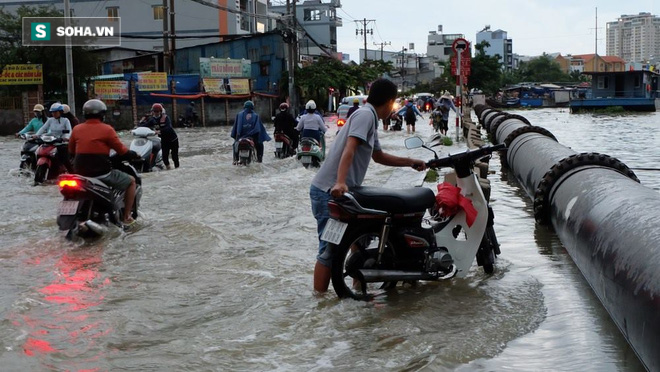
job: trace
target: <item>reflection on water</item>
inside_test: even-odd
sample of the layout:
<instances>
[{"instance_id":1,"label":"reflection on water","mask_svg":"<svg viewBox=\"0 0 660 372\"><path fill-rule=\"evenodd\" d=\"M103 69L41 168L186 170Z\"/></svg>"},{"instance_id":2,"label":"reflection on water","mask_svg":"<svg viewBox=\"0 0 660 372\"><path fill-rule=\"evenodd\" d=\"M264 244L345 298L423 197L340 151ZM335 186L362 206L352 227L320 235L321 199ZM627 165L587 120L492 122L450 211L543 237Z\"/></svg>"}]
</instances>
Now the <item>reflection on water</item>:
<instances>
[{"instance_id":1,"label":"reflection on water","mask_svg":"<svg viewBox=\"0 0 660 372\"><path fill-rule=\"evenodd\" d=\"M474 267L466 278L449 282L406 285L369 303L337 300L332 292L320 299L312 295L311 280L316 248L316 225L310 211L308 185L316 170L306 170L293 159L274 159L274 144L267 143L263 164L240 167L231 166L229 127L181 129L181 169L146 174L139 227L87 246L66 242L58 231L53 214L60 199L54 186L30 187L29 180L10 175L10 169L17 167L21 143L11 138L0 139L0 165L5 172L1 186L0 251L0 363L8 370L272 370L291 371L362 370L501 371L559 370L640 371L641 366L553 233L534 224L532 203L512 175L502 172L496 155L491 163L492 203L495 213L495 227L502 251L493 277ZM578 151L598 151L618 158L632 167L653 167L655 129L647 120L658 116L599 117L570 115L563 110L517 111L550 131L563 143ZM417 172L372 164L364 184L397 187L417 182ZM381 133L382 147L399 155L431 158L430 151L403 149L404 133ZM643 183L658 189L660 180L655 172L637 172ZM424 120L417 125L418 134L431 134ZM440 153L463 151L462 143Z\"/></svg>"}]
</instances>

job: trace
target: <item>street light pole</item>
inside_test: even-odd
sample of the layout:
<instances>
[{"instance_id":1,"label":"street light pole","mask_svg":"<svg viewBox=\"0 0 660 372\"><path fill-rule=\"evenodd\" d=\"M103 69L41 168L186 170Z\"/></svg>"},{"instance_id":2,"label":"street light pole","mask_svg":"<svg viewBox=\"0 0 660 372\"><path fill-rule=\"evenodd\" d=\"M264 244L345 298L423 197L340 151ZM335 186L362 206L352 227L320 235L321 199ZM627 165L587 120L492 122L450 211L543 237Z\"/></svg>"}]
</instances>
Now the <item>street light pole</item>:
<instances>
[{"instance_id":1,"label":"street light pole","mask_svg":"<svg viewBox=\"0 0 660 372\"><path fill-rule=\"evenodd\" d=\"M67 101L70 108L72 114L75 115L75 94L73 74L72 47L70 37L66 37L65 56L66 65L67 85ZM70 17L71 13L69 0L64 0L64 6L65 26L70 26Z\"/></svg>"}]
</instances>

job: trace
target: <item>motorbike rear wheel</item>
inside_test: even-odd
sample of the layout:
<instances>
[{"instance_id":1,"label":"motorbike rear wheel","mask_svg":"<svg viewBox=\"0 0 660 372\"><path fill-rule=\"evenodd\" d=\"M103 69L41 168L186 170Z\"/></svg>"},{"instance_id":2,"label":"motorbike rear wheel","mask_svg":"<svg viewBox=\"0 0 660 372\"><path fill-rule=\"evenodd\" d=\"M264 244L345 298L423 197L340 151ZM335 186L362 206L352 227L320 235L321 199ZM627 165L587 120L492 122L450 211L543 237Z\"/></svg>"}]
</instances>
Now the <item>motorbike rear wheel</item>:
<instances>
[{"instance_id":1,"label":"motorbike rear wheel","mask_svg":"<svg viewBox=\"0 0 660 372\"><path fill-rule=\"evenodd\" d=\"M38 165L35 171L34 184L37 185L42 183L47 179L48 171L48 165L46 164L42 164Z\"/></svg>"},{"instance_id":2,"label":"motorbike rear wheel","mask_svg":"<svg viewBox=\"0 0 660 372\"><path fill-rule=\"evenodd\" d=\"M396 282L379 282L363 283L359 281L358 269L385 269L393 267L393 245L388 241L385 246L385 251L380 266L376 264L378 256L378 248L380 240L380 229L375 226L369 228L362 228L352 231L347 231L340 245L331 245L332 253L332 262L331 275L333 287L339 298L352 298L356 300L370 300L373 296L396 286Z\"/></svg>"}]
</instances>

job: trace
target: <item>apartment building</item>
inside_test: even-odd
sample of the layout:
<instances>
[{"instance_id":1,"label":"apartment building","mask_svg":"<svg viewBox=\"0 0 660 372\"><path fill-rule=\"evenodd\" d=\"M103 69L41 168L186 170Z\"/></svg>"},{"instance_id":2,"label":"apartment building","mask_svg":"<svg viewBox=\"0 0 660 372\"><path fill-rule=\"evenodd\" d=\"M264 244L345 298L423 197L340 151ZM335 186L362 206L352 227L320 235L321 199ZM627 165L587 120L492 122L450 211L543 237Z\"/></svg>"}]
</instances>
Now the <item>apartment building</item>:
<instances>
[{"instance_id":1,"label":"apartment building","mask_svg":"<svg viewBox=\"0 0 660 372\"><path fill-rule=\"evenodd\" d=\"M489 24L480 31L476 35L476 44L479 44L484 41L489 44L484 50L485 54L489 56L494 56L498 55L502 64L502 69L506 71L512 71L514 67L514 60L512 44L512 39L507 38L507 32L500 29L492 31Z\"/></svg>"},{"instance_id":2,"label":"apartment building","mask_svg":"<svg viewBox=\"0 0 660 372\"><path fill-rule=\"evenodd\" d=\"M623 15L615 21L607 23L606 38L606 51L607 55L620 57L629 63L634 62L647 62L656 63L660 61L660 18L647 12L642 12L636 15Z\"/></svg>"}]
</instances>

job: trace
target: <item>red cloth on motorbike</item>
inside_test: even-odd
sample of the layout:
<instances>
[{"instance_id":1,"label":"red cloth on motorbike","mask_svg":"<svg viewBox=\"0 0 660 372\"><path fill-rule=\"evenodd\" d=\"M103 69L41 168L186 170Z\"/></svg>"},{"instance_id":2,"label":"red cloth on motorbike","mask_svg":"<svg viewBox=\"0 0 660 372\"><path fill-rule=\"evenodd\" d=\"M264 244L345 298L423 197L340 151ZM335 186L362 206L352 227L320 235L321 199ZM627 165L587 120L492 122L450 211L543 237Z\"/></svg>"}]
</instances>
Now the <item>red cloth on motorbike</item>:
<instances>
[{"instance_id":1,"label":"red cloth on motorbike","mask_svg":"<svg viewBox=\"0 0 660 372\"><path fill-rule=\"evenodd\" d=\"M438 191L436 195L436 207L441 208L443 217L447 217L455 214L459 212L459 208L465 211L466 215L466 220L468 227L471 227L475 220L478 213L474 207L471 200L467 198L460 193L461 189L458 187L446 182L442 182L444 183L437 185Z\"/></svg>"}]
</instances>

